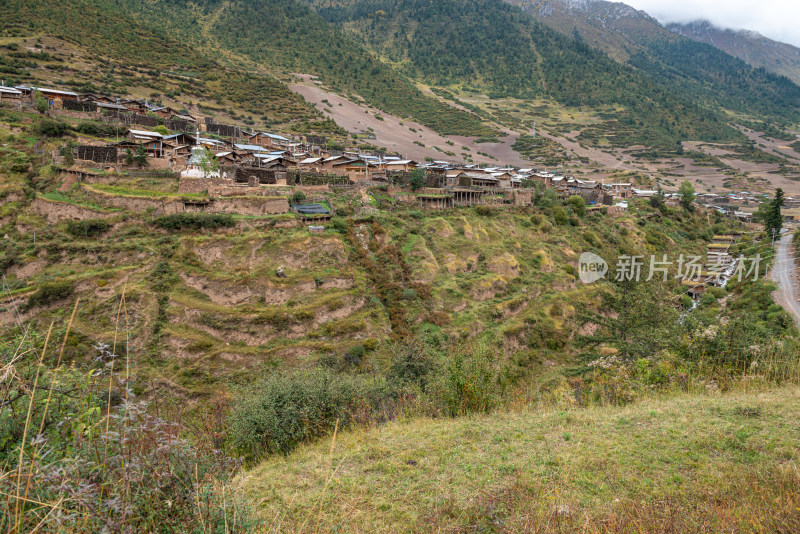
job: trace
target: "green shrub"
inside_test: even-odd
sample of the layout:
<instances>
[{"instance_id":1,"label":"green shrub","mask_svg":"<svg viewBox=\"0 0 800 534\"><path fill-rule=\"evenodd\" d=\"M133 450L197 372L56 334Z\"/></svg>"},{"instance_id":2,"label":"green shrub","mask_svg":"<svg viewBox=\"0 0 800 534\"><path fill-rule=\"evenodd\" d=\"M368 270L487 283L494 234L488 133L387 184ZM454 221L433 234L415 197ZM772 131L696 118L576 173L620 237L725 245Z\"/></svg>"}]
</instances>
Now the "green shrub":
<instances>
[{"instance_id":1,"label":"green shrub","mask_svg":"<svg viewBox=\"0 0 800 534\"><path fill-rule=\"evenodd\" d=\"M565 209L560 206L555 206L553 209L553 218L555 223L559 225L565 225L569 222L569 218L567 213Z\"/></svg>"},{"instance_id":2,"label":"green shrub","mask_svg":"<svg viewBox=\"0 0 800 534\"><path fill-rule=\"evenodd\" d=\"M388 349L392 356L387 374L387 380L391 383L401 387L412 385L418 387L420 391L424 392L431 377L437 369L436 363L430 352L424 344L416 341L390 344Z\"/></svg>"},{"instance_id":3,"label":"green shrub","mask_svg":"<svg viewBox=\"0 0 800 534\"><path fill-rule=\"evenodd\" d=\"M69 132L69 127L66 123L58 121L46 119L42 119L36 126L36 131L38 135L53 137L61 137Z\"/></svg>"},{"instance_id":4,"label":"green shrub","mask_svg":"<svg viewBox=\"0 0 800 534\"><path fill-rule=\"evenodd\" d=\"M113 124L106 124L94 122L84 122L73 128L75 132L90 136L106 137L121 136L127 135L127 128L121 128Z\"/></svg>"},{"instance_id":5,"label":"green shrub","mask_svg":"<svg viewBox=\"0 0 800 534\"><path fill-rule=\"evenodd\" d=\"M299 190L295 191L291 198L291 203L294 204L299 204L306 200L306 196L304 192Z\"/></svg>"},{"instance_id":6,"label":"green shrub","mask_svg":"<svg viewBox=\"0 0 800 534\"><path fill-rule=\"evenodd\" d=\"M411 288L407 288L402 291L402 298L405 300L413 300L417 298L417 292L415 289Z\"/></svg>"},{"instance_id":7,"label":"green shrub","mask_svg":"<svg viewBox=\"0 0 800 534\"><path fill-rule=\"evenodd\" d=\"M214 229L224 227L231 227L235 226L235 221L230 214L187 213L177 213L156 218L153 222L155 225L168 230L193 229Z\"/></svg>"},{"instance_id":8,"label":"green shrub","mask_svg":"<svg viewBox=\"0 0 800 534\"><path fill-rule=\"evenodd\" d=\"M702 296L700 300L700 304L703 306L707 306L712 305L716 303L716 298L709 292L705 292Z\"/></svg>"},{"instance_id":9,"label":"green shrub","mask_svg":"<svg viewBox=\"0 0 800 534\"><path fill-rule=\"evenodd\" d=\"M346 234L348 230L349 226L347 220L341 217L333 217L331 221L332 226L338 233Z\"/></svg>"},{"instance_id":10,"label":"green shrub","mask_svg":"<svg viewBox=\"0 0 800 534\"><path fill-rule=\"evenodd\" d=\"M76 237L95 237L105 232L109 229L109 225L106 221L100 220L91 220L69 221L67 224L67 231L72 235Z\"/></svg>"},{"instance_id":11,"label":"green shrub","mask_svg":"<svg viewBox=\"0 0 800 534\"><path fill-rule=\"evenodd\" d=\"M571 207L574 213L580 217L584 216L586 212L586 207L584 198L580 196L576 195L571 197L567 200L567 204Z\"/></svg>"},{"instance_id":12,"label":"green shrub","mask_svg":"<svg viewBox=\"0 0 800 534\"><path fill-rule=\"evenodd\" d=\"M436 374L428 388L431 396L446 415L453 417L474 413L486 413L498 406L501 400L504 386L495 354L487 345L454 349L448 356Z\"/></svg>"},{"instance_id":13,"label":"green shrub","mask_svg":"<svg viewBox=\"0 0 800 534\"><path fill-rule=\"evenodd\" d=\"M31 308L35 306L44 306L66 298L70 296L74 289L73 282L62 280L58 281L48 282L41 284L33 294L29 298L27 304L27 308Z\"/></svg>"},{"instance_id":14,"label":"green shrub","mask_svg":"<svg viewBox=\"0 0 800 534\"><path fill-rule=\"evenodd\" d=\"M262 379L253 389L240 395L229 418L231 443L235 450L252 461L270 454L290 452L299 444L324 435L332 431L337 424L340 429L348 426L371 414L388 396L388 391L382 382L359 375L339 375L325 369L275 374Z\"/></svg>"},{"instance_id":15,"label":"green shrub","mask_svg":"<svg viewBox=\"0 0 800 534\"><path fill-rule=\"evenodd\" d=\"M34 94L36 108L39 113L43 114L48 111L50 106L48 101L39 91L35 91Z\"/></svg>"}]
</instances>

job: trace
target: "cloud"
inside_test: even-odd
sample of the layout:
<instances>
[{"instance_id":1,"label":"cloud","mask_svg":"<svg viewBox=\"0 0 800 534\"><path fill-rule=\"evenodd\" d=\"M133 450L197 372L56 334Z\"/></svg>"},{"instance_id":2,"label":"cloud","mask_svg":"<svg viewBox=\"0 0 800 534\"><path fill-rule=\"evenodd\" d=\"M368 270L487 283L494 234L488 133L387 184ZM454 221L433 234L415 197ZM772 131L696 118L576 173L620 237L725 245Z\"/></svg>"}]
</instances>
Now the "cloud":
<instances>
[{"instance_id":1,"label":"cloud","mask_svg":"<svg viewBox=\"0 0 800 534\"><path fill-rule=\"evenodd\" d=\"M789 43L800 47L800 3L796 0L759 0L755 1L735 0L623 0L624 2L653 16L663 23L676 22L689 22L700 19L707 19L719 27L735 29L744 29L756 31L772 39Z\"/></svg>"}]
</instances>

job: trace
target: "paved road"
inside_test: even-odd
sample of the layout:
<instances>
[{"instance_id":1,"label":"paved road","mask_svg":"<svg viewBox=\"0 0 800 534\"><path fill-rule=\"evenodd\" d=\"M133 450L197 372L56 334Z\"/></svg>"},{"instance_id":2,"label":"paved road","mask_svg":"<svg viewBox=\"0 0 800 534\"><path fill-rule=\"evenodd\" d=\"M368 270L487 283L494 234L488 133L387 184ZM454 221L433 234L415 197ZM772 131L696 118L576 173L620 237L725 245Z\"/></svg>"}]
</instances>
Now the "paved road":
<instances>
[{"instance_id":1,"label":"paved road","mask_svg":"<svg viewBox=\"0 0 800 534\"><path fill-rule=\"evenodd\" d=\"M790 253L790 247L792 239L792 233L787 233L780 240L777 248L775 266L771 275L773 280L778 284L778 299L784 307L794 318L800 328L800 303L797 302L794 279L795 267L794 259Z\"/></svg>"}]
</instances>

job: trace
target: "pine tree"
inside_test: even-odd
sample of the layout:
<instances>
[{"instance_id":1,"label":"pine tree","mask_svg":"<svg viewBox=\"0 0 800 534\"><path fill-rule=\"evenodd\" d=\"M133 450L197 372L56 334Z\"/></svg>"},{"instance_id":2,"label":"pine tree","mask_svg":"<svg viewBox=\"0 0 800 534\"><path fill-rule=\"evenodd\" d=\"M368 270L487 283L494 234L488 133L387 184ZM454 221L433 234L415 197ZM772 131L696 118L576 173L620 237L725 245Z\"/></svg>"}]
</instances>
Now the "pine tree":
<instances>
[{"instance_id":1,"label":"pine tree","mask_svg":"<svg viewBox=\"0 0 800 534\"><path fill-rule=\"evenodd\" d=\"M783 222L783 218L781 210L784 204L784 194L781 188L777 188L775 195L775 198L769 203L764 216L764 220L765 230L771 235L777 235L782 228Z\"/></svg>"}]
</instances>

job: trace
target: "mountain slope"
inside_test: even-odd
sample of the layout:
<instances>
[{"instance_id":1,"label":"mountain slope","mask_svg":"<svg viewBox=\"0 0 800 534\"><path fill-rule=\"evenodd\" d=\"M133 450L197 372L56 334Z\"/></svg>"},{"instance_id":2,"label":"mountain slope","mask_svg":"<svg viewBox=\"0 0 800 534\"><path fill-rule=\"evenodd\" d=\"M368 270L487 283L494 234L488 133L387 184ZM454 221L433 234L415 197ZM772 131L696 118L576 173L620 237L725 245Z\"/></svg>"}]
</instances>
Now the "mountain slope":
<instances>
[{"instance_id":1,"label":"mountain slope","mask_svg":"<svg viewBox=\"0 0 800 534\"><path fill-rule=\"evenodd\" d=\"M713 111L696 106L692 101L657 84L629 67L614 61L580 40L565 36L538 22L520 9L498 0L478 0L473 2L408 0L393 2L382 0L355 0L331 4L321 1L312 3L326 19L347 29L351 35L363 39L376 54L395 65L411 78L434 85L457 86L464 91L485 92L492 98L553 99L567 106L607 107L603 110L626 125L639 129L643 144L673 145L680 138L730 139L735 137Z\"/></svg>"},{"instance_id":2,"label":"mountain slope","mask_svg":"<svg viewBox=\"0 0 800 534\"><path fill-rule=\"evenodd\" d=\"M755 32L744 30L733 30L716 27L708 21L700 20L688 23L671 23L666 25L667 29L675 33L716 47L757 67L762 67L774 73L786 76L796 83L800 83L800 49L789 44L775 41Z\"/></svg>"},{"instance_id":3,"label":"mountain slope","mask_svg":"<svg viewBox=\"0 0 800 534\"><path fill-rule=\"evenodd\" d=\"M362 98L372 105L402 117L413 117L422 123L446 134L479 135L491 132L475 114L450 106L424 94L406 79L373 57L359 45L344 36L307 8L292 0L274 0L263 2L205 0L199 3L161 0L146 3L123 0L116 2L105 0L26 1L12 0L0 5L0 17L18 32L40 31L57 36L132 64L168 69L178 66L211 75L223 65L250 70L266 75L293 72L306 72L317 75L336 89Z\"/></svg>"},{"instance_id":4,"label":"mountain slope","mask_svg":"<svg viewBox=\"0 0 800 534\"><path fill-rule=\"evenodd\" d=\"M672 33L647 14L622 3L599 0L546 0L539 2L532 0L507 0L564 34L571 35L576 32L588 43L603 50L616 59L632 65L662 86L715 107L720 107L739 113L767 115L775 119L797 121L800 117L797 111L800 100L800 87L783 77L749 65L719 49Z\"/></svg>"}]
</instances>

